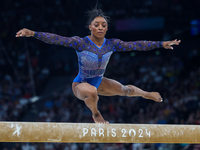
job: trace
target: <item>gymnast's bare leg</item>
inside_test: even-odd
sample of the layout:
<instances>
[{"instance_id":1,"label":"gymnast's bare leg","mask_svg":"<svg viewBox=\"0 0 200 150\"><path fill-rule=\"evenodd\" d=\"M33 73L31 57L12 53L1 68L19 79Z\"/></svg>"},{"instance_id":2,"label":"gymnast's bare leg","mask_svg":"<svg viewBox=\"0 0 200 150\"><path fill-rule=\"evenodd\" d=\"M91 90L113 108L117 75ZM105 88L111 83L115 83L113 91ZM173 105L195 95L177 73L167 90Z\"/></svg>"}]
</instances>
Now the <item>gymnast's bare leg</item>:
<instances>
[{"instance_id":1,"label":"gymnast's bare leg","mask_svg":"<svg viewBox=\"0 0 200 150\"><path fill-rule=\"evenodd\" d=\"M112 79L109 79L105 77L103 77L102 81L97 91L98 91L98 95L109 96L119 95L120 96L126 96L131 97L140 96L146 99L150 99L155 101L158 102L162 102L162 99L159 93L157 92L148 92L144 91L137 87L132 85L123 85L120 83Z\"/></svg>"},{"instance_id":2,"label":"gymnast's bare leg","mask_svg":"<svg viewBox=\"0 0 200 150\"><path fill-rule=\"evenodd\" d=\"M94 120L95 123L100 123L107 124L108 122L109 121L105 121L98 109L97 107L97 103L99 99L98 95L109 96L113 96L117 95L122 96L130 96L128 97L140 96L146 99L150 99L155 101L158 102L162 102L162 99L159 93L157 92L147 92L140 89L132 85L127 85L125 86L118 82L112 79L109 79L105 77L103 77L102 81L98 89L95 87L87 83L83 83L73 82L72 85L72 89L75 96L80 99L84 101L87 106L92 112L92 116Z\"/></svg>"},{"instance_id":3,"label":"gymnast's bare leg","mask_svg":"<svg viewBox=\"0 0 200 150\"><path fill-rule=\"evenodd\" d=\"M95 124L96 123L108 124L108 121L105 121L98 109L97 107L97 103L99 99L97 92L97 88L96 87L91 85L87 83L83 83L73 82L72 85L72 89L75 96L79 99L84 101L87 106L92 112L92 116L94 120Z\"/></svg>"}]
</instances>

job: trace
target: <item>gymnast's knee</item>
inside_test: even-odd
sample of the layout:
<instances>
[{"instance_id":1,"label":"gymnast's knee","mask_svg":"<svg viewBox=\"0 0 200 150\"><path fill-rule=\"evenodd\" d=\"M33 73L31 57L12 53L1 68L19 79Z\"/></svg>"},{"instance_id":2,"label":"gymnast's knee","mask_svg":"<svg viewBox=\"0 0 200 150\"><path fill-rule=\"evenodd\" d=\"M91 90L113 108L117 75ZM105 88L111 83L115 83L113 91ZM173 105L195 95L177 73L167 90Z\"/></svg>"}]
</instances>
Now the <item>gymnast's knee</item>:
<instances>
[{"instance_id":1,"label":"gymnast's knee","mask_svg":"<svg viewBox=\"0 0 200 150\"><path fill-rule=\"evenodd\" d=\"M91 101L94 101L95 102L99 100L99 98L96 91L88 91L87 95L85 96L85 100L89 101L87 100Z\"/></svg>"},{"instance_id":2,"label":"gymnast's knee","mask_svg":"<svg viewBox=\"0 0 200 150\"><path fill-rule=\"evenodd\" d=\"M123 91L125 96L129 96L133 95L134 91L133 87L132 89L128 84L127 86L123 86Z\"/></svg>"}]
</instances>

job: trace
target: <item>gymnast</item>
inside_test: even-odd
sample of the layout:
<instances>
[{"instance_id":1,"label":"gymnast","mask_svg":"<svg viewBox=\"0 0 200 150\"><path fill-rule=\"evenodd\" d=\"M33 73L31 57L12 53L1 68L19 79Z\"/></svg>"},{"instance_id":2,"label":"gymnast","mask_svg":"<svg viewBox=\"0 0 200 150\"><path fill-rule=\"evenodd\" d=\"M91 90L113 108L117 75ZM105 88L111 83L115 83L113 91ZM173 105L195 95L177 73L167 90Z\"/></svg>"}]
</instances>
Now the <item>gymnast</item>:
<instances>
[{"instance_id":1,"label":"gymnast","mask_svg":"<svg viewBox=\"0 0 200 150\"><path fill-rule=\"evenodd\" d=\"M101 114L97 107L97 104L99 99L98 95L109 96L126 96L131 97L140 96L146 99L150 99L158 102L162 102L162 98L158 92L148 92L141 89L133 85L123 85L117 81L107 78L103 76L105 72L106 67L113 52L118 51L122 51L141 50L139 51L151 50L157 48L173 49L172 45L179 45L180 41L175 40L171 41L142 41L126 42L119 39L106 39L105 36L108 29L108 17L99 9L96 8L88 12L89 19L87 25L89 29L91 34L82 38L78 36L69 37L65 37L50 33L33 31L25 28L20 30L16 33L16 37L33 37L47 43L52 44L61 45L67 47L71 47L75 49L78 57L79 72L73 81L72 85L72 89L75 96L79 99L84 101L87 106L92 112L92 117L95 123L108 124L109 122L104 119Z\"/></svg>"}]
</instances>

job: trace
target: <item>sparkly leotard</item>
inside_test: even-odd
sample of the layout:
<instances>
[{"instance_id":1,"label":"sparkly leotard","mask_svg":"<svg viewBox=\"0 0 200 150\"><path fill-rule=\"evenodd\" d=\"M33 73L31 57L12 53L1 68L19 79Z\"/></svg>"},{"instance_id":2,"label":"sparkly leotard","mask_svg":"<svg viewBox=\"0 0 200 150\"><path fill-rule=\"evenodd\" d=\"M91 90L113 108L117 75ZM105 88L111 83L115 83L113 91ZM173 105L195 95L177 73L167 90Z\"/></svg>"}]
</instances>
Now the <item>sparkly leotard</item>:
<instances>
[{"instance_id":1,"label":"sparkly leotard","mask_svg":"<svg viewBox=\"0 0 200 150\"><path fill-rule=\"evenodd\" d=\"M99 47L88 37L87 36L83 38L77 36L71 37L65 37L50 33L39 32L35 32L35 33L34 37L40 40L50 44L62 45L67 47L71 47L75 49L78 57L79 71L78 75L76 77L73 82L86 82L98 88L101 83L102 78L105 72L110 57L114 51L121 51L142 50L149 50L162 47L162 42L158 41L141 41L129 42L125 42L119 39L108 39L104 38L104 42L101 47Z\"/></svg>"}]
</instances>

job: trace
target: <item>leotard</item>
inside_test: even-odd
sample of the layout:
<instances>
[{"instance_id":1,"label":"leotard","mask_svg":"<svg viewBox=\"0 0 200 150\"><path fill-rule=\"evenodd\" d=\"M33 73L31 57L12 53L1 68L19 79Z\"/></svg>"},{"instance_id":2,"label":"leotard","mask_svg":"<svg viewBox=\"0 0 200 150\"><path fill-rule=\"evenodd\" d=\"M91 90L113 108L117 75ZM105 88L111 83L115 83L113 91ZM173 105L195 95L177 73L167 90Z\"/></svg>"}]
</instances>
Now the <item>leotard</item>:
<instances>
[{"instance_id":1,"label":"leotard","mask_svg":"<svg viewBox=\"0 0 200 150\"><path fill-rule=\"evenodd\" d=\"M113 52L118 51L144 50L149 50L162 47L162 42L160 41L141 41L129 42L125 42L119 39L108 39L104 38L104 42L101 47L98 47L90 38L86 36L87 37L82 38L78 36L69 37L65 37L50 33L40 32L35 32L34 37L38 39L47 43L52 44L61 45L67 47L71 47L75 49L77 54L78 58L79 71L78 74L73 81L74 82L80 82L78 83L86 82L98 88L101 83L104 74L106 69L106 67Z\"/></svg>"}]
</instances>

